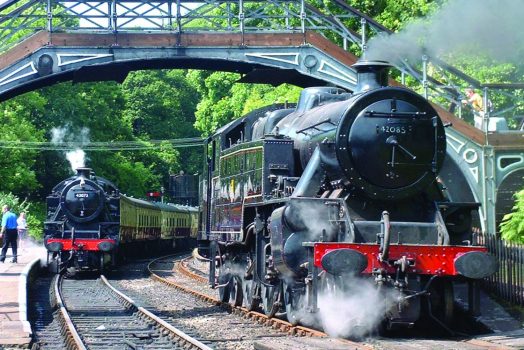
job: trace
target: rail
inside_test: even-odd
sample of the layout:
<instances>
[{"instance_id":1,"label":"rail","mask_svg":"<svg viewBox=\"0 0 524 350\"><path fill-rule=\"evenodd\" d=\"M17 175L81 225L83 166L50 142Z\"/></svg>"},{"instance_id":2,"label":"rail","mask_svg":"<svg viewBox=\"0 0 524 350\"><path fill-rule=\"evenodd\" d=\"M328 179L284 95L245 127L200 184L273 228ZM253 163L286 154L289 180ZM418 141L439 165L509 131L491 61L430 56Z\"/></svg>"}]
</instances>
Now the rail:
<instances>
[{"instance_id":1,"label":"rail","mask_svg":"<svg viewBox=\"0 0 524 350\"><path fill-rule=\"evenodd\" d=\"M211 348L168 323L146 309L136 304L132 299L116 289L109 283L105 276L101 275L100 279L105 287L109 289L113 295L117 297L126 309L134 310L141 318L146 319L152 324L161 329L162 334L167 335L172 339L176 339L177 346L186 349L211 350ZM63 275L58 275L55 281L54 290L56 301L59 311L60 322L66 339L65 341L67 349L88 349L75 325L63 300L61 290L61 286L63 279Z\"/></svg>"},{"instance_id":2,"label":"rail","mask_svg":"<svg viewBox=\"0 0 524 350\"><path fill-rule=\"evenodd\" d=\"M152 279L156 280L171 287L175 288L184 292L189 293L200 299L211 303L215 305L219 305L229 310L233 313L243 315L248 318L264 323L288 333L299 336L326 337L326 334L317 330L297 325L292 325L291 323L275 318L271 318L261 313L247 310L246 308L236 306L226 303L202 293L190 289L170 279L161 276L155 272L154 266L158 261L171 257L166 256L154 260L149 263L147 268ZM194 258L190 256L175 262L176 271L192 279L202 283L208 283L207 278L190 271L187 267L188 260ZM356 343L351 342L351 344L356 346Z\"/></svg>"},{"instance_id":3,"label":"rail","mask_svg":"<svg viewBox=\"0 0 524 350\"><path fill-rule=\"evenodd\" d=\"M63 275L58 275L55 279L54 290L56 301L59 311L59 319L62 326L64 337L66 338L65 343L68 349L86 350L87 348L84 343L72 321L66 308L63 300L60 288L63 279Z\"/></svg>"},{"instance_id":4,"label":"rail","mask_svg":"<svg viewBox=\"0 0 524 350\"><path fill-rule=\"evenodd\" d=\"M193 338L176 328L166 322L146 309L137 305L133 300L124 294L113 287L108 281L105 276L101 275L101 279L105 286L112 290L112 292L125 302L127 304L131 306L139 312L142 315L161 327L166 331L170 333L178 339L179 346L182 342L185 349L190 349L213 350L209 347L196 339Z\"/></svg>"}]
</instances>

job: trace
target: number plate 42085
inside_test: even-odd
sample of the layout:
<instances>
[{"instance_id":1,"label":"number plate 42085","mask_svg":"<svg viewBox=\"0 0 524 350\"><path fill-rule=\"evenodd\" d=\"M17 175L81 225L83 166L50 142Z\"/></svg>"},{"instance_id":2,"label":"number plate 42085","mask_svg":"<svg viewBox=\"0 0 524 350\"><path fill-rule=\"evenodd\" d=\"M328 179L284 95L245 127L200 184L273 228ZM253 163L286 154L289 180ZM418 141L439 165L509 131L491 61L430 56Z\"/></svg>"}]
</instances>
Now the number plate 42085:
<instances>
[{"instance_id":1,"label":"number plate 42085","mask_svg":"<svg viewBox=\"0 0 524 350\"><path fill-rule=\"evenodd\" d=\"M381 133L390 134L407 134L412 132L412 126L410 125L406 125L400 124L402 125L397 125L391 124L393 125L378 125L376 126L376 130L377 134Z\"/></svg>"}]
</instances>

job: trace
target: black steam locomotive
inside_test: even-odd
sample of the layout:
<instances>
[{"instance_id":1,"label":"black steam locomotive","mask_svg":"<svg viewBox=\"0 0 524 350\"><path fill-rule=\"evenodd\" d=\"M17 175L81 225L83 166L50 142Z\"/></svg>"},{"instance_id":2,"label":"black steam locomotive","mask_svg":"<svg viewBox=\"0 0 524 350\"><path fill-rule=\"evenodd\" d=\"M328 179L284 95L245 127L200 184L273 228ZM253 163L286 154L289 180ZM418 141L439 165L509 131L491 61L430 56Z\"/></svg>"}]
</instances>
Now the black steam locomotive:
<instances>
[{"instance_id":1,"label":"black steam locomotive","mask_svg":"<svg viewBox=\"0 0 524 350\"><path fill-rule=\"evenodd\" d=\"M106 179L95 175L90 168L78 168L76 175L62 181L53 188L52 192L47 198L47 219L44 225L44 241L48 254L48 263L54 271L60 272L66 269L73 273L79 270L95 270L102 271L106 268L114 266L119 256L128 255L139 252L172 248L179 244L187 248L191 246L190 240L194 241L197 233L198 209L194 207L149 202L122 195L116 186Z\"/></svg>"},{"instance_id":2,"label":"black steam locomotive","mask_svg":"<svg viewBox=\"0 0 524 350\"><path fill-rule=\"evenodd\" d=\"M423 318L433 320L446 328L453 317L453 280L473 281L493 274L497 264L484 247L471 245L471 226L460 224L471 219L471 212L479 207L477 203L453 203L447 199L438 180L438 174L446 155L446 138L444 127L435 110L424 98L405 88L387 86L388 66L385 62L357 62L358 86L353 95L332 87L307 88L303 92L295 109L278 106L257 110L221 128L210 141L207 174L207 194L203 196L202 243L209 243L210 283L219 289L222 300L253 309L260 307L266 315L285 314L291 323L316 321L327 305L319 302L324 295L337 295L344 300L352 297L358 285L371 281L379 295L374 304L365 307L381 311L380 323L390 328L410 327Z\"/></svg>"}]
</instances>

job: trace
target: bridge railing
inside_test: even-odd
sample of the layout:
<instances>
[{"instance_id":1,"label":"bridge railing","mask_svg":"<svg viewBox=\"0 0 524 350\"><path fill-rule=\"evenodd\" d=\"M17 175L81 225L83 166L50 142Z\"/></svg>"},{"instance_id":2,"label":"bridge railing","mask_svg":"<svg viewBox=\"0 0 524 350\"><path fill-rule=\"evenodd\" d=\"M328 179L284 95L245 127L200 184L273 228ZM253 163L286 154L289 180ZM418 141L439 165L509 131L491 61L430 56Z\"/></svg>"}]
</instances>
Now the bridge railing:
<instances>
[{"instance_id":1,"label":"bridge railing","mask_svg":"<svg viewBox=\"0 0 524 350\"><path fill-rule=\"evenodd\" d=\"M168 32L172 33L213 32L257 33L264 32L298 32L315 31L347 50L360 54L365 51L369 36L392 34L389 30L369 17L349 6L342 0L331 0L328 5L318 9L306 0L124 0L9 0L0 5L0 52L4 52L37 31L46 30L50 32L85 32L118 34L128 32ZM502 96L497 111L486 109L484 114L487 119L513 111L521 102L513 90L524 86L491 86L480 82L438 59L422 56L419 62L411 63L401 59L397 67L399 80L462 117L462 90L467 86L473 86L481 90L487 103L494 92Z\"/></svg>"}]
</instances>

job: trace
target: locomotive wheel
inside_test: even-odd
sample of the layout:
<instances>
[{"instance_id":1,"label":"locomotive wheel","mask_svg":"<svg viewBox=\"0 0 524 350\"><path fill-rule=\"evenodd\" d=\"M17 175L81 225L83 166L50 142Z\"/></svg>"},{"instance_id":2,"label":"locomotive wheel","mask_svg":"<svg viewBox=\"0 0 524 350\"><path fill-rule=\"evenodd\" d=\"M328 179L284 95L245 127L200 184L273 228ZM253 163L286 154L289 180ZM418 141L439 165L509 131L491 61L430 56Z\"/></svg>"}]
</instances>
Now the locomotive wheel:
<instances>
[{"instance_id":1,"label":"locomotive wheel","mask_svg":"<svg viewBox=\"0 0 524 350\"><path fill-rule=\"evenodd\" d=\"M242 279L238 276L233 276L233 277L230 282L229 295L229 301L232 305L237 306L241 306L243 301L243 288Z\"/></svg>"},{"instance_id":2,"label":"locomotive wheel","mask_svg":"<svg viewBox=\"0 0 524 350\"><path fill-rule=\"evenodd\" d=\"M261 295L262 307L264 314L270 318L274 317L279 310L281 305L280 298L281 293L280 292L280 284L277 285L261 284L260 293Z\"/></svg>"},{"instance_id":3,"label":"locomotive wheel","mask_svg":"<svg viewBox=\"0 0 524 350\"><path fill-rule=\"evenodd\" d=\"M257 295L260 288L255 284L253 280L243 280L242 286L243 296L243 306L250 311L254 310L259 306L260 302L260 297Z\"/></svg>"},{"instance_id":4,"label":"locomotive wheel","mask_svg":"<svg viewBox=\"0 0 524 350\"><path fill-rule=\"evenodd\" d=\"M225 303L230 303L235 306L239 306L242 305L243 296L242 289L242 281L240 277L235 275L230 274L228 267L225 266L219 270L221 270L219 274L218 283L223 286L219 288L219 296L221 301ZM227 272L222 271L226 270Z\"/></svg>"},{"instance_id":5,"label":"locomotive wheel","mask_svg":"<svg viewBox=\"0 0 524 350\"><path fill-rule=\"evenodd\" d=\"M454 296L453 287L451 281L445 280L438 280L433 282L429 290L430 292L429 300L430 300L431 313L435 317L446 326L451 326L454 316Z\"/></svg>"},{"instance_id":6,"label":"locomotive wheel","mask_svg":"<svg viewBox=\"0 0 524 350\"><path fill-rule=\"evenodd\" d=\"M221 287L218 288L220 301L225 303L229 303L230 294L230 290L231 282L230 284L231 276L229 273L224 273L221 268L219 274L218 279L218 283Z\"/></svg>"},{"instance_id":7,"label":"locomotive wheel","mask_svg":"<svg viewBox=\"0 0 524 350\"><path fill-rule=\"evenodd\" d=\"M298 323L302 322L303 315L306 311L306 304L307 296L305 292L305 288L297 288L294 283L283 282L283 292L285 308L288 321L293 325L297 325Z\"/></svg>"}]
</instances>

